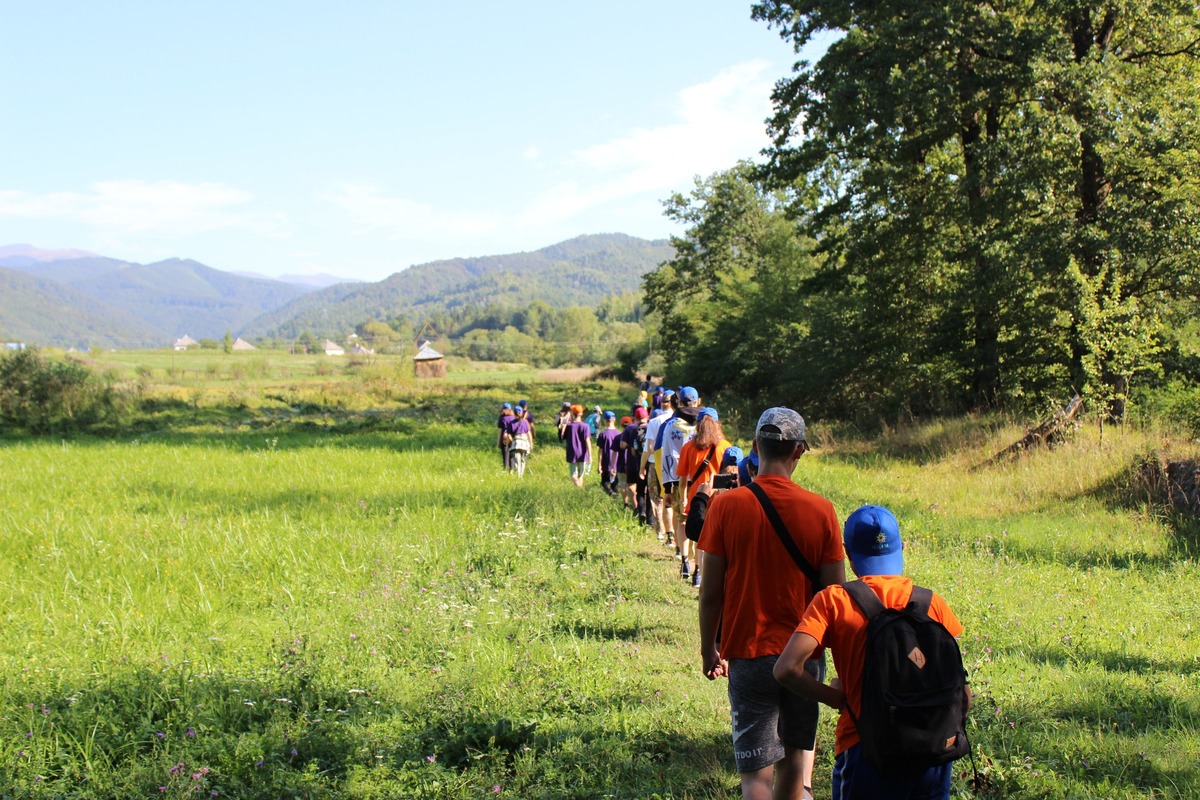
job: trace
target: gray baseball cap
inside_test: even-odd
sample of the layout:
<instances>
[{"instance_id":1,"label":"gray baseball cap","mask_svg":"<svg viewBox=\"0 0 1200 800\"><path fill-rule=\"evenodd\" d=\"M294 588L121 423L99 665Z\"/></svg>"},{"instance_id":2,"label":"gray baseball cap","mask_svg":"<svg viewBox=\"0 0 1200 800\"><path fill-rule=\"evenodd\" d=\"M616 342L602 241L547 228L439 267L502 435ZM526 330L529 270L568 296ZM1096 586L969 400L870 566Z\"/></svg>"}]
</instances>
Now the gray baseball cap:
<instances>
[{"instance_id":1,"label":"gray baseball cap","mask_svg":"<svg viewBox=\"0 0 1200 800\"><path fill-rule=\"evenodd\" d=\"M777 440L806 442L805 431L805 423L801 415L795 411L785 407L773 407L764 411L758 421L755 434L756 438Z\"/></svg>"}]
</instances>

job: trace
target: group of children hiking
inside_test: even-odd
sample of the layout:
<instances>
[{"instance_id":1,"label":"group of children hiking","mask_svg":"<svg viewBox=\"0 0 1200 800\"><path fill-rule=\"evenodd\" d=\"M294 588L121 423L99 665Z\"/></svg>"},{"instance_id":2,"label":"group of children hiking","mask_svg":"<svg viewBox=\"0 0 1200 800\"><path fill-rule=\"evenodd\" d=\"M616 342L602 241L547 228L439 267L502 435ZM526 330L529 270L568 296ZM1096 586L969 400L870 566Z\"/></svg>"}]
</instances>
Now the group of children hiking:
<instances>
[{"instance_id":1,"label":"group of children hiking","mask_svg":"<svg viewBox=\"0 0 1200 800\"><path fill-rule=\"evenodd\" d=\"M761 413L748 454L725 439L716 410L702 405L694 387L650 390L647 384L619 428L615 412L564 403L557 422L572 481L581 488L594 460L605 492L619 497L677 553L681 575L699 588L699 624L702 670L709 679L728 679L734 758L744 798L810 798L819 703L838 709L831 788L834 800L933 800L949 797L953 761L970 752L964 725L971 699L957 643L963 626L941 597L904 577L903 543L897 519L883 506L859 507L840 527L833 503L791 481L799 460L809 449L803 417L791 409L776 406ZM831 653L838 677L825 683L826 649ZM858 580L846 581L846 558Z\"/></svg>"}]
</instances>

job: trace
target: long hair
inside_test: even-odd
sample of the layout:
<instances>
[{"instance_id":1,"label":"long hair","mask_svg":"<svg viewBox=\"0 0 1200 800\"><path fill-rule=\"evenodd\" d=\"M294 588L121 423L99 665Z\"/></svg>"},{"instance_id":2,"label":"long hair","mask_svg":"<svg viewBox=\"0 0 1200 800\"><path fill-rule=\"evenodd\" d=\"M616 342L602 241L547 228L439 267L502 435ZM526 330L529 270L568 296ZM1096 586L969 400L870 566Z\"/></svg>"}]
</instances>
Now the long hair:
<instances>
[{"instance_id":1,"label":"long hair","mask_svg":"<svg viewBox=\"0 0 1200 800\"><path fill-rule=\"evenodd\" d=\"M705 450L717 445L725 438L720 423L711 417L706 415L698 422L692 442L698 449Z\"/></svg>"}]
</instances>

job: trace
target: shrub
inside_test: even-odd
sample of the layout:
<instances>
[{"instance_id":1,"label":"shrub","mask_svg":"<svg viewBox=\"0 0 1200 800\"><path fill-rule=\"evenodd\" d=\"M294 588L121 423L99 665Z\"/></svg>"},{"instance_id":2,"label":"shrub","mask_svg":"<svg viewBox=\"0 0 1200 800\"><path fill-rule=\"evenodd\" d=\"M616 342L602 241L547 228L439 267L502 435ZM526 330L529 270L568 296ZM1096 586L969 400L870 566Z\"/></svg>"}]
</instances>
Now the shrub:
<instances>
[{"instance_id":1,"label":"shrub","mask_svg":"<svg viewBox=\"0 0 1200 800\"><path fill-rule=\"evenodd\" d=\"M97 376L81 364L68 360L63 361L46 359L34 348L0 356L0 419L6 426L25 430L35 434L59 433L84 430L113 419L119 410L119 397L109 382Z\"/></svg>"}]
</instances>

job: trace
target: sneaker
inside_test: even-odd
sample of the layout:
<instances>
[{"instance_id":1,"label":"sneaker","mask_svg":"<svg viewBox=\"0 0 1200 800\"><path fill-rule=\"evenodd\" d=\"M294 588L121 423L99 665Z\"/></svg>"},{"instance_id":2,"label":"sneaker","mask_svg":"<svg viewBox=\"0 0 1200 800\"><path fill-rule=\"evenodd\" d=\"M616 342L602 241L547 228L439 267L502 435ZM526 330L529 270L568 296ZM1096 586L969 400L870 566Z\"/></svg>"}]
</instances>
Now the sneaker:
<instances>
[{"instance_id":1,"label":"sneaker","mask_svg":"<svg viewBox=\"0 0 1200 800\"><path fill-rule=\"evenodd\" d=\"M691 583L692 587L699 587L701 583L701 575L698 569L693 571L691 578Z\"/></svg>"},{"instance_id":2,"label":"sneaker","mask_svg":"<svg viewBox=\"0 0 1200 800\"><path fill-rule=\"evenodd\" d=\"M689 563L687 558L684 557L681 564L680 575L684 580L690 577Z\"/></svg>"},{"instance_id":3,"label":"sneaker","mask_svg":"<svg viewBox=\"0 0 1200 800\"><path fill-rule=\"evenodd\" d=\"M666 537L663 533L659 532L657 536L658 541L663 542L665 542Z\"/></svg>"}]
</instances>

